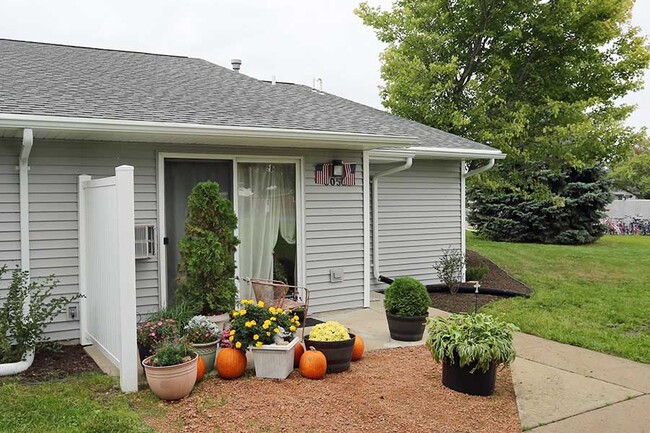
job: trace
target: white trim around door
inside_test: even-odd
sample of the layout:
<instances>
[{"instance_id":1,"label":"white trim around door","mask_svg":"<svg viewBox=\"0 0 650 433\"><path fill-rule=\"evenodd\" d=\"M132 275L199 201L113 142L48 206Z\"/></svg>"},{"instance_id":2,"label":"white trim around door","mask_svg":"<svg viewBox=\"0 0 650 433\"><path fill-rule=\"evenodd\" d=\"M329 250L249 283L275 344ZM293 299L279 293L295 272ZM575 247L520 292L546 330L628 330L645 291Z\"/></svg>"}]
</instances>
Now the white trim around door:
<instances>
[{"instance_id":1,"label":"white trim around door","mask_svg":"<svg viewBox=\"0 0 650 433\"><path fill-rule=\"evenodd\" d=\"M304 286L306 282L305 218L304 213L305 202L304 191L304 158L297 156L232 155L222 154L157 152L157 188L158 240L159 250L158 259L159 305L162 308L167 306L167 256L164 241L166 234L165 207L165 159L224 160L231 160L233 164L233 205L236 216L238 212L238 200L237 187L238 183L237 170L237 163L295 163L296 181L296 236L297 248L296 252L297 266L297 286ZM235 253L236 277L239 277L239 250Z\"/></svg>"}]
</instances>

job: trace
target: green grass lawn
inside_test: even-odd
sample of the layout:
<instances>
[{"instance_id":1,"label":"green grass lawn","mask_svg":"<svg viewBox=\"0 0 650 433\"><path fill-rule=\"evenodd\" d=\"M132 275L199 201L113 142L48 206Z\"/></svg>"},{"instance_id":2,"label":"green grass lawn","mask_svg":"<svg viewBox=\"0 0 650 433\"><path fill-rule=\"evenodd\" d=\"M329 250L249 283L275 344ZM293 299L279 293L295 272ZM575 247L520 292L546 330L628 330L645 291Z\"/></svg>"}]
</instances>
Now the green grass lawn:
<instances>
[{"instance_id":1,"label":"green grass lawn","mask_svg":"<svg viewBox=\"0 0 650 433\"><path fill-rule=\"evenodd\" d=\"M469 233L467 239L467 247L479 252L531 287L535 291L530 299L516 298L495 302L484 307L483 311L494 314L502 315L504 319L514 323L524 332L561 342L583 347L628 358L650 364L650 237L636 236L606 236L594 244L585 246L567 246L486 242Z\"/></svg>"},{"instance_id":2,"label":"green grass lawn","mask_svg":"<svg viewBox=\"0 0 650 433\"><path fill-rule=\"evenodd\" d=\"M58 432L135 433L152 431L130 407L128 397L117 390L115 379L96 373L88 373L79 376L75 376L56 382L46 382L32 385L9 381L0 385L0 432L20 433L25 432Z\"/></svg>"}]
</instances>

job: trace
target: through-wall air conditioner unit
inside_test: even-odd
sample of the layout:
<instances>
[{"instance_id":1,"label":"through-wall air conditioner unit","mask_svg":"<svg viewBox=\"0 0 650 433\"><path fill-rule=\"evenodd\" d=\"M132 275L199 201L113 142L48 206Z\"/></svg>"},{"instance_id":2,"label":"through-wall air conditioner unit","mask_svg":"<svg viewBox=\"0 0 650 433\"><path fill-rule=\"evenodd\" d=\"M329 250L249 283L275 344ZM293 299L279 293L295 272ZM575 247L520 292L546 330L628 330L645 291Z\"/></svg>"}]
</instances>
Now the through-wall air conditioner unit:
<instances>
[{"instance_id":1,"label":"through-wall air conditioner unit","mask_svg":"<svg viewBox=\"0 0 650 433\"><path fill-rule=\"evenodd\" d=\"M155 225L135 225L135 259L146 259L154 257L156 254L156 250Z\"/></svg>"}]
</instances>

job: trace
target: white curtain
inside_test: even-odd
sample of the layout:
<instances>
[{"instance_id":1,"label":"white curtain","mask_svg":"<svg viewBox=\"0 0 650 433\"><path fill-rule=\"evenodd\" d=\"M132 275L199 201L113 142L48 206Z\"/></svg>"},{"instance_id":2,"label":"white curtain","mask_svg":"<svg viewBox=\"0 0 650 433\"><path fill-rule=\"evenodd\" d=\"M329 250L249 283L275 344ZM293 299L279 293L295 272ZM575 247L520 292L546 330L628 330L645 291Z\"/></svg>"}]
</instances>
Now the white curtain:
<instances>
[{"instance_id":1,"label":"white curtain","mask_svg":"<svg viewBox=\"0 0 650 433\"><path fill-rule=\"evenodd\" d=\"M288 244L296 244L295 169L293 164L241 163L238 166L238 189L239 237L241 241L239 248L239 276L246 278L273 279L273 253L279 234ZM254 296L247 284L242 284L240 294L243 299L250 299Z\"/></svg>"}]
</instances>

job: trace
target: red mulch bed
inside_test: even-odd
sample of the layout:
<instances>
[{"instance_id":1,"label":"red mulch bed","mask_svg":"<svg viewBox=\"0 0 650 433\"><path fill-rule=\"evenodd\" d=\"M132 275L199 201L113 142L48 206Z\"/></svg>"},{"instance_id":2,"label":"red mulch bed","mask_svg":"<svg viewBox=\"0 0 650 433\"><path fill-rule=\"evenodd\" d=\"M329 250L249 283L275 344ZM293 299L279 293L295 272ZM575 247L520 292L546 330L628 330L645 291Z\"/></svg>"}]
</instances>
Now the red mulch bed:
<instances>
[{"instance_id":1,"label":"red mulch bed","mask_svg":"<svg viewBox=\"0 0 650 433\"><path fill-rule=\"evenodd\" d=\"M53 351L48 349L38 350L33 364L28 370L18 375L10 376L5 378L14 382L17 380L22 383L33 383L54 380L59 380L69 376L89 372L102 372L91 358L87 355L82 346L78 345L63 345L58 349ZM4 378L0 376L0 384Z\"/></svg>"},{"instance_id":2,"label":"red mulch bed","mask_svg":"<svg viewBox=\"0 0 650 433\"><path fill-rule=\"evenodd\" d=\"M309 380L301 377L297 369L284 381L246 377L229 381L210 376L197 386L189 397L174 403L158 403L160 408L145 419L157 432L237 432L385 432L498 433L521 432L510 369L498 369L495 395L488 397L470 396L447 389L441 384L441 366L432 360L430 352L423 346L369 352L346 372L328 375L322 380Z\"/></svg>"},{"instance_id":3,"label":"red mulch bed","mask_svg":"<svg viewBox=\"0 0 650 433\"><path fill-rule=\"evenodd\" d=\"M477 267L484 264L488 266L489 271L480 283L482 287L508 290L520 293L528 294L532 293L532 289L521 282L513 278L506 272L490 260L482 256L475 251L467 250L467 254L468 266ZM493 295L483 295L481 294L477 297L473 294L458 293L454 295L447 293L430 293L434 308L456 313L473 312L476 306L479 308L491 302L506 298Z\"/></svg>"}]
</instances>

